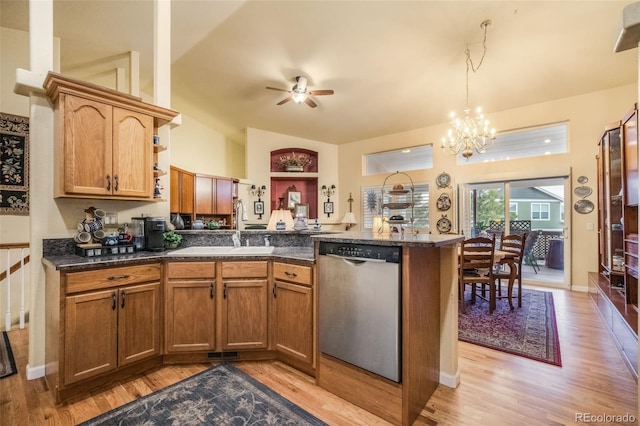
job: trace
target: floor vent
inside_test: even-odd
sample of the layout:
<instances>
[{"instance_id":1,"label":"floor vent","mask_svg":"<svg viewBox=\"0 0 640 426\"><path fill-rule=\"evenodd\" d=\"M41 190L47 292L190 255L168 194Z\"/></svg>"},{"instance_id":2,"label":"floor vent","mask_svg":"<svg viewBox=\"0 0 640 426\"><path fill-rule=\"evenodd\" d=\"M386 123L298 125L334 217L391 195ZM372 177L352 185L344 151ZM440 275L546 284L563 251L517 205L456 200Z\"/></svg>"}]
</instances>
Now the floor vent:
<instances>
[{"instance_id":1,"label":"floor vent","mask_svg":"<svg viewBox=\"0 0 640 426\"><path fill-rule=\"evenodd\" d=\"M209 352L208 354L208 358L217 359L234 359L238 357L238 352Z\"/></svg>"}]
</instances>

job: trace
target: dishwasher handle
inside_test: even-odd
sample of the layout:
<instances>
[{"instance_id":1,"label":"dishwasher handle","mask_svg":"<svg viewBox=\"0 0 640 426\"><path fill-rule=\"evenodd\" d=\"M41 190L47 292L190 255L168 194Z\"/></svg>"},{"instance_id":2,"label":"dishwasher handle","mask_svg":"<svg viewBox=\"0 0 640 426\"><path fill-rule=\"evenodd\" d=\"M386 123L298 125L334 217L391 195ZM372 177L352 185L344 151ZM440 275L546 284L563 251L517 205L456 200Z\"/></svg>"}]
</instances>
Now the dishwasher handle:
<instances>
[{"instance_id":1,"label":"dishwasher handle","mask_svg":"<svg viewBox=\"0 0 640 426\"><path fill-rule=\"evenodd\" d=\"M330 254L325 254L324 256L332 257L344 260L345 262L350 263L354 265L359 265L368 262L386 263L385 259L362 258L356 257L346 257L338 255Z\"/></svg>"}]
</instances>

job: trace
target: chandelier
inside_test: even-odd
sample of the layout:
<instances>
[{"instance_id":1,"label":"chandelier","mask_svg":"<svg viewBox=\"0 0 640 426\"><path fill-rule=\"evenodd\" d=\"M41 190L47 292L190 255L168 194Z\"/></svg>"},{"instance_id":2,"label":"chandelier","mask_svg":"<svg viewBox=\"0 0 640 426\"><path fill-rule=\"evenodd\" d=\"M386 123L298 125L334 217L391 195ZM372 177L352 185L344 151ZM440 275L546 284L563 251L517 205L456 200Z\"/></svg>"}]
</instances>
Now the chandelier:
<instances>
[{"instance_id":1,"label":"chandelier","mask_svg":"<svg viewBox=\"0 0 640 426\"><path fill-rule=\"evenodd\" d=\"M471 69L474 73L478 71L483 62L487 50L486 43L487 27L491 24L491 20L484 20L480 26L484 30L483 49L483 54L476 68L471 58L469 47L465 50L466 60L466 106L464 110L464 116L460 118L456 117L454 112L450 113L451 121L447 136L442 138L441 148L446 152L452 155L457 155L460 153L467 159L473 155L474 151L480 154L493 146L495 139L495 129L489 127L489 122L484 116L479 106L476 110L474 117L471 117L469 103L469 70Z\"/></svg>"}]
</instances>

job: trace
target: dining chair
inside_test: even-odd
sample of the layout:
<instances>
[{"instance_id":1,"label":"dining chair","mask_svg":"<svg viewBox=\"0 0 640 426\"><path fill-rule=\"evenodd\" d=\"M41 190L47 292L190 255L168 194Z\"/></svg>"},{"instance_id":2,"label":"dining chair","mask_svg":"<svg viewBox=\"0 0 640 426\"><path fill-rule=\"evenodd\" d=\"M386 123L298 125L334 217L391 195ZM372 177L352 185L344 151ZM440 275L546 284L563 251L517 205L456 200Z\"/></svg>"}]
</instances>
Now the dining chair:
<instances>
[{"instance_id":1,"label":"dining chair","mask_svg":"<svg viewBox=\"0 0 640 426\"><path fill-rule=\"evenodd\" d=\"M520 234L502 235L501 237L499 250L515 254L512 263L517 269L516 279L518 284L518 307L522 307L522 298L521 294L522 290L522 266L527 238L527 233ZM497 290L498 294L496 298L498 299L509 298L509 305L513 306L509 296L512 294L512 288L508 288L507 296L502 296L501 287L501 280L505 279L509 280L511 271L509 270L510 266L501 265L497 265L494 271L494 276L497 281ZM508 284L512 285L515 283L510 283Z\"/></svg>"},{"instance_id":2,"label":"dining chair","mask_svg":"<svg viewBox=\"0 0 640 426\"><path fill-rule=\"evenodd\" d=\"M480 290L485 290L487 285L489 286L489 314L495 310L496 300L496 293L495 278L493 274L494 257L495 249L495 238L476 237L464 240L461 244L458 273L460 299L462 312L465 312L464 295L467 284L471 285L471 304L475 304L476 296L484 298L483 296L477 294L477 286L480 285Z\"/></svg>"}]
</instances>

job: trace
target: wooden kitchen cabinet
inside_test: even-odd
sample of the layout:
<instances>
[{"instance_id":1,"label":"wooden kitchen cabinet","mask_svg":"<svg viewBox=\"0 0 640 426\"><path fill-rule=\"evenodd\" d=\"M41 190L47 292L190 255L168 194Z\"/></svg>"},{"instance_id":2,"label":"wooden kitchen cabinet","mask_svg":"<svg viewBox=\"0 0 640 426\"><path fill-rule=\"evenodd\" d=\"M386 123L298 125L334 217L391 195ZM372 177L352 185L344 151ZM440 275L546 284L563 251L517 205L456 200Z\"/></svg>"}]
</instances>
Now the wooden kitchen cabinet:
<instances>
[{"instance_id":1,"label":"wooden kitchen cabinet","mask_svg":"<svg viewBox=\"0 0 640 426\"><path fill-rule=\"evenodd\" d=\"M54 161L54 196L59 197L140 200L148 201L153 200L154 184L154 161L153 136L156 128L172 120L179 113L142 102L140 98L49 72L44 84L47 94L54 104L56 122Z\"/></svg>"},{"instance_id":2,"label":"wooden kitchen cabinet","mask_svg":"<svg viewBox=\"0 0 640 426\"><path fill-rule=\"evenodd\" d=\"M194 210L195 175L193 173L171 166L170 169L170 213L193 214Z\"/></svg>"},{"instance_id":3,"label":"wooden kitchen cabinet","mask_svg":"<svg viewBox=\"0 0 640 426\"><path fill-rule=\"evenodd\" d=\"M247 261L245 262L222 262L222 271L223 299L221 304L222 320L222 350L259 349L266 349L268 345L268 310L267 306L268 300L268 261Z\"/></svg>"},{"instance_id":4,"label":"wooden kitchen cabinet","mask_svg":"<svg viewBox=\"0 0 640 426\"><path fill-rule=\"evenodd\" d=\"M70 296L66 299L65 324L65 384L70 384L97 375L160 353L160 282Z\"/></svg>"},{"instance_id":5,"label":"wooden kitchen cabinet","mask_svg":"<svg viewBox=\"0 0 640 426\"><path fill-rule=\"evenodd\" d=\"M214 351L216 344L216 281L215 262L168 262L166 272L167 277L166 288L165 319L165 344L167 353L206 351Z\"/></svg>"},{"instance_id":6,"label":"wooden kitchen cabinet","mask_svg":"<svg viewBox=\"0 0 640 426\"><path fill-rule=\"evenodd\" d=\"M277 262L273 263L274 287L272 292L273 320L273 338L276 351L285 357L293 359L297 366L304 368L306 372L311 369L314 361L313 306L313 271L311 267ZM302 362L303 366L298 365L297 362Z\"/></svg>"},{"instance_id":7,"label":"wooden kitchen cabinet","mask_svg":"<svg viewBox=\"0 0 640 426\"><path fill-rule=\"evenodd\" d=\"M213 215L215 212L215 203L216 199L215 194L215 179L209 176L197 174L195 176L195 215Z\"/></svg>"},{"instance_id":8,"label":"wooden kitchen cabinet","mask_svg":"<svg viewBox=\"0 0 640 426\"><path fill-rule=\"evenodd\" d=\"M57 402L65 399L90 386L106 382L119 375L141 371L161 363L161 265L156 263L64 273L47 269L46 310L47 345L45 374L50 388L54 390Z\"/></svg>"},{"instance_id":9,"label":"wooden kitchen cabinet","mask_svg":"<svg viewBox=\"0 0 640 426\"><path fill-rule=\"evenodd\" d=\"M64 351L66 355L64 369L64 384L70 384L103 373L116 369L118 358L117 344L118 340L117 313L117 291L110 290L66 297Z\"/></svg>"}]
</instances>

